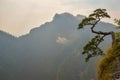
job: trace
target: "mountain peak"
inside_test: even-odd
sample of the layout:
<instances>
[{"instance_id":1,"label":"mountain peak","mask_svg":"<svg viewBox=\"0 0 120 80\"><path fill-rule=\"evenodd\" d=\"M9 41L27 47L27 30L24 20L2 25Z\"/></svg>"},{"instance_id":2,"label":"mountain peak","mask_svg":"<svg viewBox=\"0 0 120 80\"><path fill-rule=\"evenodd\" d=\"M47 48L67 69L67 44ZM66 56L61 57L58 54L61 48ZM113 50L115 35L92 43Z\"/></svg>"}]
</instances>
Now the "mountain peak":
<instances>
[{"instance_id":1,"label":"mountain peak","mask_svg":"<svg viewBox=\"0 0 120 80\"><path fill-rule=\"evenodd\" d=\"M63 20L61 21L65 20L63 21L70 20L74 20L72 19L77 20L82 20L82 19L86 17L84 16L79 14L75 16L70 13L66 12L65 13L61 13L61 14L56 13L54 17L53 16L53 21L56 21Z\"/></svg>"},{"instance_id":2,"label":"mountain peak","mask_svg":"<svg viewBox=\"0 0 120 80\"><path fill-rule=\"evenodd\" d=\"M85 16L78 14L77 13L76 18L79 20L81 20L85 18L87 16Z\"/></svg>"},{"instance_id":3,"label":"mountain peak","mask_svg":"<svg viewBox=\"0 0 120 80\"><path fill-rule=\"evenodd\" d=\"M64 20L65 18L65 20L69 18L75 18L72 14L65 12L66 13L63 13L59 14L57 12L53 18L53 20L57 20L62 19Z\"/></svg>"},{"instance_id":4,"label":"mountain peak","mask_svg":"<svg viewBox=\"0 0 120 80\"><path fill-rule=\"evenodd\" d=\"M61 14L56 13L54 17L55 18L61 16L59 17L69 16L67 17L73 16L73 15L67 12L63 13L59 13Z\"/></svg>"}]
</instances>

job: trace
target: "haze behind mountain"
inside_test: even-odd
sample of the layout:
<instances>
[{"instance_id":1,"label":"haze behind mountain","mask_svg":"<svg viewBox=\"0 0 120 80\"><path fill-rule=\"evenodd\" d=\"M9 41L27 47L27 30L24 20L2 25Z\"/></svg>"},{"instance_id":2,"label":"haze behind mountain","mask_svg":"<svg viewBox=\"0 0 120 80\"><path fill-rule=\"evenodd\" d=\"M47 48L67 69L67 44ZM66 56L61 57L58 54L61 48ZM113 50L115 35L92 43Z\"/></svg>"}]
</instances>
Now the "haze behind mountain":
<instances>
[{"instance_id":1,"label":"haze behind mountain","mask_svg":"<svg viewBox=\"0 0 120 80\"><path fill-rule=\"evenodd\" d=\"M18 38L15 37L2 31L0 33L0 80L89 80L93 79L96 75L96 62L98 57L96 58L91 59L89 63L85 63L84 58L81 54L83 46L95 35L89 32L91 31L89 30L90 26L86 26L83 30L77 30L78 25L79 23L85 16L80 15L74 16L71 14L67 13L63 13L61 14L56 14L51 22L47 22L44 24L38 27L31 30L29 34L24 35ZM115 30L115 29L114 25L110 24L111 23L100 22L97 26L96 30L108 31ZM111 41L110 36L106 38L106 40L101 47L103 50L108 45L110 45Z\"/></svg>"}]
</instances>

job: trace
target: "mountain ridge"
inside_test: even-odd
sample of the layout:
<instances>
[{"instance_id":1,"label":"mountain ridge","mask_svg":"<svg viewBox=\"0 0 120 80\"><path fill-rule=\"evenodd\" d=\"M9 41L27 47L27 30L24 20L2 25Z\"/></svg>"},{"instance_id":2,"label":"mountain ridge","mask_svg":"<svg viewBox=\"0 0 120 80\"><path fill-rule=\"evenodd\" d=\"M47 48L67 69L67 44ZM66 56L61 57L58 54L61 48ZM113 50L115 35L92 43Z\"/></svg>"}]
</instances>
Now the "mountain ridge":
<instances>
[{"instance_id":1,"label":"mountain ridge","mask_svg":"<svg viewBox=\"0 0 120 80\"><path fill-rule=\"evenodd\" d=\"M6 44L6 40L4 40L4 44L6 48L7 49L1 48L0 51L0 75L0 80L41 80L39 79L46 80L57 80L55 79L64 80L70 80L79 79L84 80L93 79L95 76L95 72L96 58L91 60L91 61L86 64L84 61L84 56L81 56L82 49L85 44L95 35L91 33L90 34L89 26L84 28L83 30L77 30L77 27L80 21L84 16L77 18L75 18L77 17L67 13L62 13L64 14L56 14L52 21L45 23L38 27L31 30L30 33L13 40L13 38L11 44ZM97 30L114 30L113 25L107 23L101 22L98 26ZM110 37L107 38L108 41L105 41L104 45L101 45L103 49L105 49L103 47L108 46L106 45L110 43ZM103 26L105 25L110 27L106 29L100 27L101 25ZM10 38L7 40L11 40Z\"/></svg>"},{"instance_id":2,"label":"mountain ridge","mask_svg":"<svg viewBox=\"0 0 120 80\"><path fill-rule=\"evenodd\" d=\"M34 30L39 29L39 28L44 26L57 20L59 23L58 19L59 21L59 17L63 19L63 20L67 19L65 18L67 15L67 18L72 17L70 18L75 18L75 19L79 20L79 22L77 21L79 23L82 19L86 17L86 16L78 14L76 15L74 15L68 12L63 12L65 13L59 13L61 14L57 13L54 15L52 20L48 22L46 22L37 27L33 28L29 31L29 33L22 35L18 37L15 38L18 38L29 34ZM9 33L8 33L5 31L0 30L0 32L2 32L11 36L15 37L15 36ZM106 22L102 21L99 23L104 23L109 24L113 26L116 26L111 23ZM79 25L76 25L76 30L77 28L77 26ZM69 19L68 18L68 20L69 20Z\"/></svg>"}]
</instances>

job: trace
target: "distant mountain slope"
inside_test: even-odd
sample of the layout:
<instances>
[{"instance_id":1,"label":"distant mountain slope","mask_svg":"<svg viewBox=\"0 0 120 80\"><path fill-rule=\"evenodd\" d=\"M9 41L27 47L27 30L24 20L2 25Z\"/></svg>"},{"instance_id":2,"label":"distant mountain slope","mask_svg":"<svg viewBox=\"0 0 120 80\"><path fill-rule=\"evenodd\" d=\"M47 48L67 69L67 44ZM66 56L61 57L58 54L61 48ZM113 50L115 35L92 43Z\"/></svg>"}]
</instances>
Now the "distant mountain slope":
<instances>
[{"instance_id":1,"label":"distant mountain slope","mask_svg":"<svg viewBox=\"0 0 120 80\"><path fill-rule=\"evenodd\" d=\"M1 55L5 53L4 52L7 48L11 46L14 41L16 40L16 37L13 36L5 32L1 31L0 32L0 53Z\"/></svg>"},{"instance_id":2,"label":"distant mountain slope","mask_svg":"<svg viewBox=\"0 0 120 80\"><path fill-rule=\"evenodd\" d=\"M91 79L95 77L95 67L96 63L95 59L94 59L87 63L84 62L84 56L81 56L80 54L84 45L90 40L90 38L94 36L94 34L90 33L89 29L89 25L87 28L87 25L83 31L77 30L78 23L84 18L84 16L78 15L79 16L74 16L68 13L64 13L60 14L56 14L51 22L48 22L44 24L39 27L32 29L29 34L27 34L16 39L13 36L14 40L11 40L11 38L7 37L8 38L6 41L4 38L3 43L1 40L0 44L6 43L7 41L8 40L12 41L9 47L6 44L7 49L2 49L4 55L5 56L1 55L1 50L0 53L1 57L0 66L0 80L75 80L79 79L82 80L86 80ZM115 30L113 25L108 23L100 22L98 25L97 30L107 30L105 31L111 30ZM111 43L110 42L110 39L108 36L107 40L104 45L101 45L103 49L107 44ZM2 36L2 33L0 33L0 36ZM1 48L3 47L2 45Z\"/></svg>"}]
</instances>

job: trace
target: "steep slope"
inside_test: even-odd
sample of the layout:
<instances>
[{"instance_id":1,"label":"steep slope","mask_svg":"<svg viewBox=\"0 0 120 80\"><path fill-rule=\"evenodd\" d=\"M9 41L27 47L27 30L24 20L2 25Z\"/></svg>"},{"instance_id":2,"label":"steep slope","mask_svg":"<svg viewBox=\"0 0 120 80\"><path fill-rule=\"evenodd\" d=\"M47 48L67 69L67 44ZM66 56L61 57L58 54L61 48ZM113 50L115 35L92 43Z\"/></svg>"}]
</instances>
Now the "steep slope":
<instances>
[{"instance_id":1,"label":"steep slope","mask_svg":"<svg viewBox=\"0 0 120 80\"><path fill-rule=\"evenodd\" d=\"M10 66L7 65L12 61L9 61L10 56L6 55L10 53L8 52L7 54L6 52L12 45L16 39L15 37L5 32L1 31L0 32L0 79L3 80L7 80L7 78L9 75L8 71L9 72L8 70L10 69ZM7 76L7 77L6 78L6 76Z\"/></svg>"},{"instance_id":2,"label":"steep slope","mask_svg":"<svg viewBox=\"0 0 120 80\"><path fill-rule=\"evenodd\" d=\"M117 43L113 45L108 51L105 56L104 55L100 62L98 68L98 73L99 79L97 80L119 80L120 78L120 44L118 43Z\"/></svg>"},{"instance_id":3,"label":"steep slope","mask_svg":"<svg viewBox=\"0 0 120 80\"><path fill-rule=\"evenodd\" d=\"M1 76L0 77L1 80L47 80L78 80L76 79L86 80L91 79L95 77L95 71L96 59L92 59L90 62L86 63L84 61L84 56L81 56L80 54L84 45L90 40L90 38L94 36L94 34L90 33L89 28L89 26L86 26L84 30L82 31L77 30L78 23L85 17L83 16L74 16L68 13L64 13L60 14L56 14L51 22L48 22L44 24L37 28L32 29L29 34L22 36L18 38L13 41L14 43L5 50L3 48L4 54L8 55L2 60L1 61L1 65L3 65L0 72ZM97 30L115 30L113 25L108 23L100 22L98 25ZM106 45L110 43L110 37L108 37L104 43L104 45L101 45L103 49ZM4 65L5 61L6 62L8 63Z\"/></svg>"}]
</instances>

